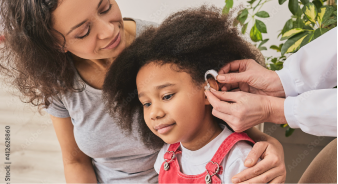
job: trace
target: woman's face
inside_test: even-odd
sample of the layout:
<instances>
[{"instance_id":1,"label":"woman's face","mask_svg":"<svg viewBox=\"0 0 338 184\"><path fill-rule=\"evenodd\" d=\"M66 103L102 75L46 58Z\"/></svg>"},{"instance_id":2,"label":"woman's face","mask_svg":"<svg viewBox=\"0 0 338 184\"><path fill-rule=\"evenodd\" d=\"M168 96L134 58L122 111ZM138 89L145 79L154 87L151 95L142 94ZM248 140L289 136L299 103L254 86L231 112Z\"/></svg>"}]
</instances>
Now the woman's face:
<instances>
[{"instance_id":1,"label":"woman's face","mask_svg":"<svg viewBox=\"0 0 338 184\"><path fill-rule=\"evenodd\" d=\"M138 73L136 80L138 93L140 102L143 104L144 118L147 125L151 130L155 134L167 143L172 144L178 142L189 142L195 138L199 134L207 113L212 113L206 110L206 106L210 104L205 97L203 86L197 86L189 74L185 72L178 72L172 69L173 65L166 64L162 66L160 66L152 62L142 67Z\"/></svg>"},{"instance_id":2,"label":"woman's face","mask_svg":"<svg viewBox=\"0 0 338 184\"><path fill-rule=\"evenodd\" d=\"M65 51L68 51L81 58L88 59L103 59L116 57L125 47L126 41L122 16L119 8L115 0L59 0L59 5L52 14L53 18L53 28L64 35L66 40ZM63 37L58 36L60 43L63 43Z\"/></svg>"}]
</instances>

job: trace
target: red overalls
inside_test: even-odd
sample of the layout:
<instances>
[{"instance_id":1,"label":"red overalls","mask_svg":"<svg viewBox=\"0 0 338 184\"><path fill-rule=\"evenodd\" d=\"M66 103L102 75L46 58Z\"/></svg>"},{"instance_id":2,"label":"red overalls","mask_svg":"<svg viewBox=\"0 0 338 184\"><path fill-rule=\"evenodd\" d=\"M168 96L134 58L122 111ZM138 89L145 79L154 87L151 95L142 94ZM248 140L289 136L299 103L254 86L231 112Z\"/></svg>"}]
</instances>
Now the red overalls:
<instances>
[{"instance_id":1,"label":"red overalls","mask_svg":"<svg viewBox=\"0 0 338 184\"><path fill-rule=\"evenodd\" d=\"M188 175L181 173L178 161L176 155L177 154L181 153L180 147L180 143L171 144L168 149L164 156L164 162L161 167L158 179L159 183L208 183L206 184L213 183L217 183L221 184L223 182L215 175L222 173L223 169L220 165L222 161L234 145L239 141L245 140L253 143L255 142L244 133L233 133L225 139L211 160L206 166L206 170L204 173L196 175Z\"/></svg>"}]
</instances>

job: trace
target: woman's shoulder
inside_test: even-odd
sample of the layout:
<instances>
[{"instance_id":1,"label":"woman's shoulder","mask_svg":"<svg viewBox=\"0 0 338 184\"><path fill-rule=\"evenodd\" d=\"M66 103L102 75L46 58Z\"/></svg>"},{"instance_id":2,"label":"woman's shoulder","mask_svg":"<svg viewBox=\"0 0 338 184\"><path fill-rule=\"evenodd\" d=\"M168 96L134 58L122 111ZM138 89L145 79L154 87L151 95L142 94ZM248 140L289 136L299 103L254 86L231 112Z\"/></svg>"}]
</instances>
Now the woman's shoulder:
<instances>
[{"instance_id":1,"label":"woman's shoulder","mask_svg":"<svg viewBox=\"0 0 338 184\"><path fill-rule=\"evenodd\" d=\"M160 25L159 24L155 22L139 19L128 17L124 17L123 20L127 22L130 21L134 21L136 25L136 37L137 37L148 27L152 26L156 27Z\"/></svg>"}]
</instances>

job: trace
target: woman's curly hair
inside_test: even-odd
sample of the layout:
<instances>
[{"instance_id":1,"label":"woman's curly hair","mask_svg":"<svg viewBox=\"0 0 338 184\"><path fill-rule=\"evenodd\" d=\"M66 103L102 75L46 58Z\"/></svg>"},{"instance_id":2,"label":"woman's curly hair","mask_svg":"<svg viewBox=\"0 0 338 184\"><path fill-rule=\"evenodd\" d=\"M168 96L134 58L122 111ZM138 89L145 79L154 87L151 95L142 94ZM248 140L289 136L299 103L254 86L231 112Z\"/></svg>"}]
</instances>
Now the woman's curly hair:
<instances>
[{"instance_id":1,"label":"woman's curly hair","mask_svg":"<svg viewBox=\"0 0 338 184\"><path fill-rule=\"evenodd\" d=\"M205 5L199 8L185 10L173 14L166 19L158 28L150 27L116 58L107 74L103 87L104 97L106 108L110 115L118 119L117 123L121 128L130 132L135 122L138 123L139 132L145 145L151 148L157 148L163 146L163 141L150 131L143 118L143 105L139 102L136 81L136 76L141 67L149 63L154 62L160 65L169 64L173 64L178 67L180 71L189 73L196 85L205 83L204 76L205 72L210 69L214 69L217 71L226 64L234 60L247 59L253 59L257 61L261 61L261 54L240 37L237 29L231 26L232 24L231 15L226 16L221 14L221 10L214 7L209 7Z\"/></svg>"},{"instance_id":2,"label":"woman's curly hair","mask_svg":"<svg viewBox=\"0 0 338 184\"><path fill-rule=\"evenodd\" d=\"M68 91L75 91L74 86L75 68L71 59L70 53L63 53L65 42L61 45L55 35L59 35L64 38L62 34L52 28L53 22L52 13L58 5L58 0L0 0L0 19L3 30L2 34L5 36L5 40L0 49L0 74L12 85L21 92L22 100L27 103L30 103L41 108L47 108L51 102L47 99L60 93L65 93Z\"/></svg>"}]
</instances>

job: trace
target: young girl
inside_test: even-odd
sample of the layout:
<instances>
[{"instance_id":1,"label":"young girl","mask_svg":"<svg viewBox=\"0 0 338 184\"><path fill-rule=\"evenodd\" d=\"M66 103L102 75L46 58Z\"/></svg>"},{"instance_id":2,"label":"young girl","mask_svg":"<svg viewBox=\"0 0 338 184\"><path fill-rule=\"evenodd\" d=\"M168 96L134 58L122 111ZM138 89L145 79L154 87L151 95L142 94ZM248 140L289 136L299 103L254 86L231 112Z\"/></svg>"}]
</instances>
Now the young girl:
<instances>
[{"instance_id":1,"label":"young girl","mask_svg":"<svg viewBox=\"0 0 338 184\"><path fill-rule=\"evenodd\" d=\"M205 72L210 69L219 70L225 63L235 60L250 58L259 61L258 53L254 53L250 46L240 37L236 28L232 28L229 16L222 16L217 8L204 6L198 9L191 9L176 13L167 18L158 28L150 27L128 48L122 52L114 62L105 80L103 88L107 108L110 114L118 119L118 125L131 133L134 126L133 122L138 122L143 143L150 148L162 147L159 153L154 167L159 174L159 183L231 183L231 177L245 169L244 161L251 149L252 140L245 133L233 133L225 123L212 115L212 107L205 96L204 87L210 84L212 90L219 90L217 81L212 77L205 81ZM168 144L163 145L163 141Z\"/></svg>"}]
</instances>

